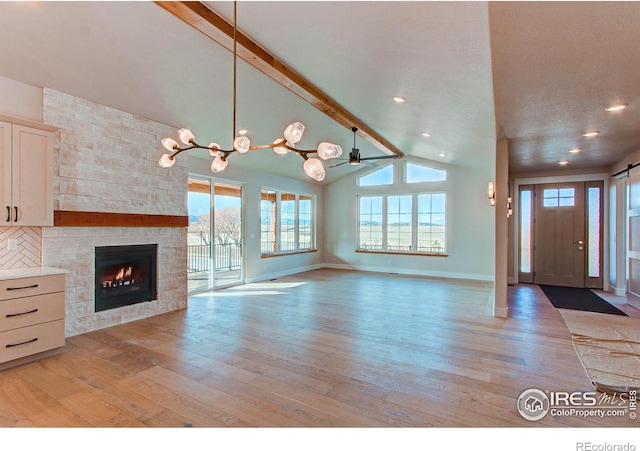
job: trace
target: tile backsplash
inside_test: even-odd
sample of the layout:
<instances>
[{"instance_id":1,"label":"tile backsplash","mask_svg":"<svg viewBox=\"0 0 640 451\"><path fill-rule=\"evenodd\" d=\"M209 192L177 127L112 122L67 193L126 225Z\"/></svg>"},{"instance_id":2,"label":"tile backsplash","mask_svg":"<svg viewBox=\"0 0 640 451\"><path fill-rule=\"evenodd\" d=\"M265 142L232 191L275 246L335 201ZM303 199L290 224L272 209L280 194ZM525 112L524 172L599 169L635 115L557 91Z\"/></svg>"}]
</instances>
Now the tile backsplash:
<instances>
[{"instance_id":1,"label":"tile backsplash","mask_svg":"<svg viewBox=\"0 0 640 451\"><path fill-rule=\"evenodd\" d=\"M0 269L12 269L41 266L42 256L42 229L39 227L0 227ZM9 247L10 240L16 240L17 250L10 250Z\"/></svg>"}]
</instances>

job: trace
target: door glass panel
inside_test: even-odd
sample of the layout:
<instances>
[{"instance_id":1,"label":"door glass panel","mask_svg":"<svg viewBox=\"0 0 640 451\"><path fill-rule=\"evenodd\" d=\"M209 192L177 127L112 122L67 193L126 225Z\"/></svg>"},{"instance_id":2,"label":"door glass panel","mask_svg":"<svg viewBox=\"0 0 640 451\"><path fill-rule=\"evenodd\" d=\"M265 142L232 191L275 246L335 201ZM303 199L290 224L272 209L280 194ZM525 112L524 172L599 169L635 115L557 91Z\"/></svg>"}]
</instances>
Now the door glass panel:
<instances>
[{"instance_id":1,"label":"door glass panel","mask_svg":"<svg viewBox=\"0 0 640 451\"><path fill-rule=\"evenodd\" d=\"M525 273L531 273L532 256L531 252L532 232L531 228L532 220L532 191L528 190L523 190L520 194L520 248L519 252L520 258L520 272Z\"/></svg>"},{"instance_id":2,"label":"door glass panel","mask_svg":"<svg viewBox=\"0 0 640 451\"><path fill-rule=\"evenodd\" d=\"M241 187L236 185L214 182L214 237L213 241L215 266L214 285L218 286L241 281L242 257L242 198Z\"/></svg>"},{"instance_id":3,"label":"door glass panel","mask_svg":"<svg viewBox=\"0 0 640 451\"><path fill-rule=\"evenodd\" d=\"M588 237L588 251L587 277L600 277L600 257L601 251L600 246L601 220L601 195L599 187L589 187L587 191L587 203L588 213L587 217Z\"/></svg>"},{"instance_id":4,"label":"door glass panel","mask_svg":"<svg viewBox=\"0 0 640 451\"><path fill-rule=\"evenodd\" d=\"M562 189L543 189L543 207L571 207L575 206L575 188L564 188Z\"/></svg>"},{"instance_id":5,"label":"door glass panel","mask_svg":"<svg viewBox=\"0 0 640 451\"><path fill-rule=\"evenodd\" d=\"M212 269L211 238L212 231L211 222L211 184L209 180L189 178L188 183L188 214L189 218L188 235L188 262L187 266L188 276L188 291L193 292L207 290L212 287Z\"/></svg>"}]
</instances>

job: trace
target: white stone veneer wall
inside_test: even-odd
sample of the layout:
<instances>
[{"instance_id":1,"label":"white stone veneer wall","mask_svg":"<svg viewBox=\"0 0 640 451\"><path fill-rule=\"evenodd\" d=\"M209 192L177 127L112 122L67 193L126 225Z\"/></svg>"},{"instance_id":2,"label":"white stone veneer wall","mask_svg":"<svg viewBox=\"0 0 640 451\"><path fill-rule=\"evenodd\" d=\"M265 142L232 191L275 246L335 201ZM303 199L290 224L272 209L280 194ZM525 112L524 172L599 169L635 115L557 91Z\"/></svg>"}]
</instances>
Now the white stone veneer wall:
<instances>
[{"instance_id":1,"label":"white stone veneer wall","mask_svg":"<svg viewBox=\"0 0 640 451\"><path fill-rule=\"evenodd\" d=\"M175 135L175 128L50 89L44 88L43 119L45 123L60 127L54 147L56 166L54 172L54 208L58 210L169 215L187 215L187 178L186 159L180 160L169 170L158 167L158 159L162 153L160 138ZM71 336L187 307L187 228L141 227L43 227L42 232L42 265L66 269L66 335ZM94 313L95 246L145 244L158 243L158 299L152 301L100 312Z\"/></svg>"}]
</instances>

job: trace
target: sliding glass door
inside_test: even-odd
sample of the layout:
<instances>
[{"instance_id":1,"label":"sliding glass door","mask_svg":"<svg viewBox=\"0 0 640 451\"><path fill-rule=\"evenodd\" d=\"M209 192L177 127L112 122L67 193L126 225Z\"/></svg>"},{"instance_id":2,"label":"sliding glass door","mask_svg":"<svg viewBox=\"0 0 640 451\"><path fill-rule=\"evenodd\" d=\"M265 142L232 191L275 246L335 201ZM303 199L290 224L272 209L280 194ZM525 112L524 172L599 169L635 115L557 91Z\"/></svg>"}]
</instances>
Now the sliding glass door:
<instances>
[{"instance_id":1,"label":"sliding glass door","mask_svg":"<svg viewBox=\"0 0 640 451\"><path fill-rule=\"evenodd\" d=\"M224 183L202 178L190 177L189 181L188 204L189 221L188 238L188 289L190 293L210 290L222 286L242 282L243 231L242 222L242 186L230 183Z\"/></svg>"}]
</instances>

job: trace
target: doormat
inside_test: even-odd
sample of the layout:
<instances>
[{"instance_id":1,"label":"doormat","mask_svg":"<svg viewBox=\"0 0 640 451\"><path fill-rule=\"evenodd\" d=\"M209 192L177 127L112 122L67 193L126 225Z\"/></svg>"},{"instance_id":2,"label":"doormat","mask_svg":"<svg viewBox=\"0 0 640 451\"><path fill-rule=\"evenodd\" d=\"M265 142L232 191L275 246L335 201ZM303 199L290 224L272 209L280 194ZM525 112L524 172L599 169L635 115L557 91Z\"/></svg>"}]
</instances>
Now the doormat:
<instances>
[{"instance_id":1,"label":"doormat","mask_svg":"<svg viewBox=\"0 0 640 451\"><path fill-rule=\"evenodd\" d=\"M595 313L560 309L559 311L565 322L571 334L574 347L594 389L603 392L614 392L627 393L631 390L640 390L640 322L639 318L616 316L605 316Z\"/></svg>"},{"instance_id":2,"label":"doormat","mask_svg":"<svg viewBox=\"0 0 640 451\"><path fill-rule=\"evenodd\" d=\"M590 289L583 288L563 287L546 285L539 285L542 290L553 306L559 309L566 309L609 314L629 316L594 293Z\"/></svg>"}]
</instances>

